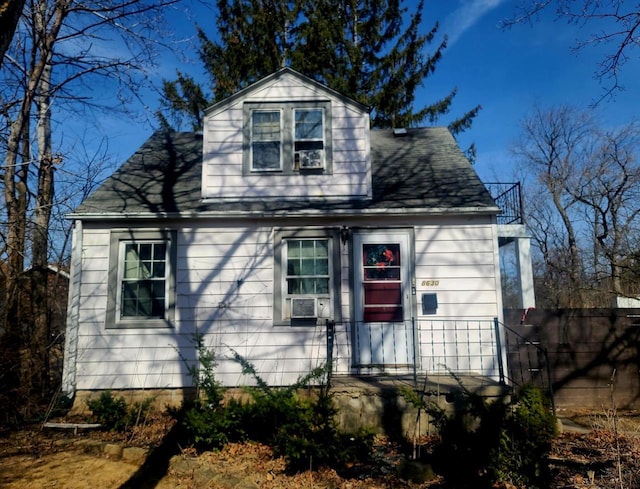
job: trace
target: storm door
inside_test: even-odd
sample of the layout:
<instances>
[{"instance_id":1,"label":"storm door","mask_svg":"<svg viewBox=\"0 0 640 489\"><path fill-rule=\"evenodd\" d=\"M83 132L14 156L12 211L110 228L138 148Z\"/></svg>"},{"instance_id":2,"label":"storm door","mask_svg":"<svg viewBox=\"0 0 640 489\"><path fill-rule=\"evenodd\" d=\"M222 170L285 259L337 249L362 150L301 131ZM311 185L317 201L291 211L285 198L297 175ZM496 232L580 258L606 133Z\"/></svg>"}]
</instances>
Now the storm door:
<instances>
[{"instance_id":1,"label":"storm door","mask_svg":"<svg viewBox=\"0 0 640 489\"><path fill-rule=\"evenodd\" d=\"M412 321L411 306L409 235L405 233L354 234L355 299L354 358L356 366L362 368L375 368L384 370L408 368L414 364L414 337Z\"/></svg>"}]
</instances>

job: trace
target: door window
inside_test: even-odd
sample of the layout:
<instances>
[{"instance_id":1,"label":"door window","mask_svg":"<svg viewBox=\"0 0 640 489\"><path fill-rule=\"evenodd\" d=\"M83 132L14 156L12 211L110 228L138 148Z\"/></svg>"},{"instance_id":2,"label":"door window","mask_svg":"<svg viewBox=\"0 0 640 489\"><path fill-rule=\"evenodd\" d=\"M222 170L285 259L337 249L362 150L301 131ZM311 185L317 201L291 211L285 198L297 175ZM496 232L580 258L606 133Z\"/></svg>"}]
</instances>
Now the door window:
<instances>
[{"instance_id":1,"label":"door window","mask_svg":"<svg viewBox=\"0 0 640 489\"><path fill-rule=\"evenodd\" d=\"M403 303L400 243L387 243L385 244L362 244L362 270L364 297L364 305L363 318L365 322L402 321L404 317L403 312Z\"/></svg>"}]
</instances>

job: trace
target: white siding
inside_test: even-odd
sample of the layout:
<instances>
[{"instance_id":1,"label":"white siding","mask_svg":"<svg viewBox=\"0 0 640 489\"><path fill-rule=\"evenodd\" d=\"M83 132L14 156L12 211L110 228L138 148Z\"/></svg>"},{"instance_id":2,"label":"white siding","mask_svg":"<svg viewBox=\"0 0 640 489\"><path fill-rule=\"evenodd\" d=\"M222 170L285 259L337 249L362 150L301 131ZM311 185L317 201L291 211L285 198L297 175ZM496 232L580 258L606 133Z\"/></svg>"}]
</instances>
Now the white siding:
<instances>
[{"instance_id":1,"label":"white siding","mask_svg":"<svg viewBox=\"0 0 640 489\"><path fill-rule=\"evenodd\" d=\"M177 298L175 328L105 329L109 260L109 231L84 228L82 281L79 305L79 328L76 379L78 389L175 388L191 385L187 365L193 365L196 357L194 334L203 335L205 345L215 350L219 363L215 374L226 386L250 383L232 357L235 352L252 362L267 383L274 385L288 384L326 361L326 331L324 326L306 327L273 326L274 230L272 226L218 226L213 223L178 228L176 286ZM432 224L423 221L414 230L416 301L414 305L417 334L419 367L428 371L449 368L459 371L495 373L492 349L496 347L492 331L493 317L500 317L500 282L495 251L497 240L493 226L485 222L450 218L445 221L434 219ZM337 328L334 349L334 372L350 374L352 341L350 324L352 311L350 254L348 246L341 246L340 303L343 321ZM437 293L438 308L435 314L423 315L419 301L422 293Z\"/></svg>"},{"instance_id":2,"label":"white siding","mask_svg":"<svg viewBox=\"0 0 640 489\"><path fill-rule=\"evenodd\" d=\"M326 356L326 333L324 327L274 327L272 321L273 299L273 228L242 228L192 227L181 229L178 234L176 289L177 294L176 325L175 329L105 329L109 251L109 232L91 231L86 232L84 268L79 318L80 327L76 377L78 389L174 388L192 384L187 367L195 363L196 351L193 339L196 333L203 335L205 345L215 349L219 361L217 377L228 386L252 382L241 374L240 366L232 358L232 352L236 352L252 362L268 383L278 385L291 383L301 375L324 363Z\"/></svg>"},{"instance_id":3,"label":"white siding","mask_svg":"<svg viewBox=\"0 0 640 489\"><path fill-rule=\"evenodd\" d=\"M496 377L498 373L494 320L501 317L501 291L495 227L489 223L469 223L456 225L455 221L444 224L417 227L415 237L418 341L419 366L422 370L434 373L446 373L452 371L462 373L477 373ZM437 295L438 308L435 313L423 314L420 302L423 293Z\"/></svg>"},{"instance_id":4,"label":"white siding","mask_svg":"<svg viewBox=\"0 0 640 489\"><path fill-rule=\"evenodd\" d=\"M265 87L247 94L222 110L208 114L205 121L202 194L204 198L235 200L275 198L318 199L342 199L363 198L371 195L369 143L369 118L367 113L356 110L331 92L304 85L296 77L284 76ZM331 118L332 172L323 174L300 174L264 173L249 175L243 174L243 151L249 149L243 147L243 103L248 102L329 100L331 104Z\"/></svg>"}]
</instances>

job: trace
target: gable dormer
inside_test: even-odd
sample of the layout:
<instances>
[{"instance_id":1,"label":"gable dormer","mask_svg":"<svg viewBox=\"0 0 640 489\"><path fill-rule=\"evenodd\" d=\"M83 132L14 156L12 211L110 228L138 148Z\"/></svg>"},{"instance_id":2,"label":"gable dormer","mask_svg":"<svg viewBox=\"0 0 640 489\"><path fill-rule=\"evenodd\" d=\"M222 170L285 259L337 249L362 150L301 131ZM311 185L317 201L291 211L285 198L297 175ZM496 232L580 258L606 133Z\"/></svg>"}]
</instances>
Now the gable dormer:
<instances>
[{"instance_id":1,"label":"gable dormer","mask_svg":"<svg viewBox=\"0 0 640 489\"><path fill-rule=\"evenodd\" d=\"M208 109L205 118L203 141L202 195L205 200L228 201L269 200L358 200L371 198L372 192L368 110L360 104L289 68L284 68Z\"/></svg>"}]
</instances>

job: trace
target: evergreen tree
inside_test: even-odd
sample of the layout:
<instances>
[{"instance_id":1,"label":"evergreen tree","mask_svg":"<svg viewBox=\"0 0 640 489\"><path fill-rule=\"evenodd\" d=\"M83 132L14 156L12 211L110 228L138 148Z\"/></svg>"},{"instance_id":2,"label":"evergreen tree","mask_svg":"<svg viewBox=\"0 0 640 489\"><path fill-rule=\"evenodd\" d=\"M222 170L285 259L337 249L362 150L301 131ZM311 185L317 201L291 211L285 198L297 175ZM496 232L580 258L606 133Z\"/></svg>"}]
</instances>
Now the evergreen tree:
<instances>
[{"instance_id":1,"label":"evergreen tree","mask_svg":"<svg viewBox=\"0 0 640 489\"><path fill-rule=\"evenodd\" d=\"M446 36L431 55L424 55L426 46L433 41L438 30L438 23L426 35L420 32L424 2L420 0L404 29L407 10L399 0L244 0L217 0L219 41L215 42L209 39L202 29L198 29L201 59L211 80L211 103L218 101L286 65L371 108L373 127L411 127L425 122L434 123L449 110L456 93L455 89L442 99L422 107L414 108L416 91L434 71L446 47ZM201 89L197 90L193 79L179 72L177 80L164 84L164 107L174 123L189 119L194 127L201 126L204 107ZM449 125L454 135L469 127L481 107L477 106ZM161 119L168 125L167 119L161 115Z\"/></svg>"}]
</instances>

